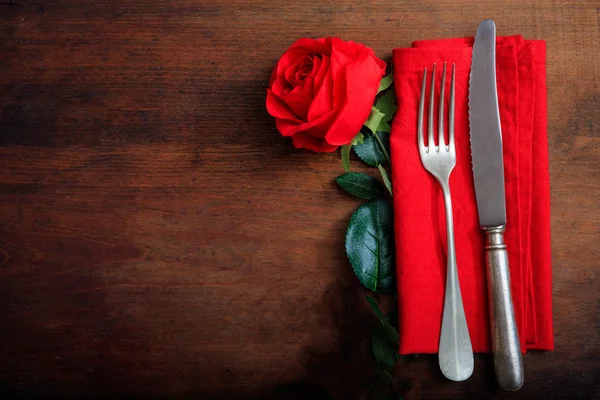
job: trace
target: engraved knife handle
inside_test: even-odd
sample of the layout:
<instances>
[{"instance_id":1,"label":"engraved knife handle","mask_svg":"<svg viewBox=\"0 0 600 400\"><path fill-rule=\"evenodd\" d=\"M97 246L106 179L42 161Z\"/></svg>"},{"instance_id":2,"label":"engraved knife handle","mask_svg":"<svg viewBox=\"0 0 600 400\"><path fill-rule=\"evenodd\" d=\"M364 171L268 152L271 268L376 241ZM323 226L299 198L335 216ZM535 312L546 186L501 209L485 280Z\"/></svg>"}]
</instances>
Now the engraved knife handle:
<instances>
[{"instance_id":1,"label":"engraved knife handle","mask_svg":"<svg viewBox=\"0 0 600 400\"><path fill-rule=\"evenodd\" d=\"M489 307L492 347L496 374L499 385L504 389L510 391L516 391L522 387L524 379L524 371L518 331L515 318L510 288L510 276L507 250L504 241L505 226L482 228L486 234L486 257Z\"/></svg>"}]
</instances>

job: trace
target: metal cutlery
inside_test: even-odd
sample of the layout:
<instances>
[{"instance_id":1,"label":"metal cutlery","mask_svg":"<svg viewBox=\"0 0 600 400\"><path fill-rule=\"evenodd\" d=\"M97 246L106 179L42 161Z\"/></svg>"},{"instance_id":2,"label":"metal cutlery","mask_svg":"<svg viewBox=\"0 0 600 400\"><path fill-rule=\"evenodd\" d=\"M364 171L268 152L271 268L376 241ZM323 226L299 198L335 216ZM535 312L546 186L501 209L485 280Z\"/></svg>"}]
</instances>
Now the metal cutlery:
<instances>
[{"instance_id":1,"label":"metal cutlery","mask_svg":"<svg viewBox=\"0 0 600 400\"><path fill-rule=\"evenodd\" d=\"M495 369L499 385L506 390L518 390L522 385L524 380L523 363L510 289L510 275L508 263L508 255L504 239L506 221L502 137L496 83L496 62L495 58L496 38L496 29L493 20L486 20L479 24L473 50L469 90L469 111L472 163L476 196L480 225L486 236L486 259L491 332Z\"/></svg>"},{"instance_id":2,"label":"metal cutlery","mask_svg":"<svg viewBox=\"0 0 600 400\"><path fill-rule=\"evenodd\" d=\"M418 116L418 145L420 157L424 168L435 177L442 189L446 213L447 245L447 272L444 307L439 346L439 365L442 372L448 379L455 381L463 381L469 378L473 372L474 364L473 353L465 315L459 283L454 243L453 219L449 180L450 175L456 163L456 156L454 132L454 115L455 67L453 63L449 100L449 142L445 144L444 123L446 63L444 63L440 95L438 102L438 146L435 145L434 132L434 112L436 65L433 66L430 90L428 121L428 146L424 143L423 123L427 73L427 68L425 68L422 85Z\"/></svg>"}]
</instances>

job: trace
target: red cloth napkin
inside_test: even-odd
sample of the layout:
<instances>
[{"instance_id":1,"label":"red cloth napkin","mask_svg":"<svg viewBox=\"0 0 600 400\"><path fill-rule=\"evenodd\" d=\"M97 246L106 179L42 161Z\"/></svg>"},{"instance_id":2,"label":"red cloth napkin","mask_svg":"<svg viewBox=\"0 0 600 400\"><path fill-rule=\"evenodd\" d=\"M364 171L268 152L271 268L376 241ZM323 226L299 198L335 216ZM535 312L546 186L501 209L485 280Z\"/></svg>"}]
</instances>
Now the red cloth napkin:
<instances>
[{"instance_id":1,"label":"red cloth napkin","mask_svg":"<svg viewBox=\"0 0 600 400\"><path fill-rule=\"evenodd\" d=\"M424 68L437 64L436 90L441 86L441 68L444 61L456 64L456 100L455 127L457 163L450 180L453 207L458 271L467 321L474 352L489 352L491 348L488 317L484 241L479 225L471 165L468 117L468 90L473 38L415 42L411 48L393 50L395 86L399 109L394 119L390 140L392 161L399 310L400 353L437 353L438 347L445 287L446 259L445 215L441 190L437 182L422 166L417 149L417 110ZM521 36L497 37L497 81L503 138L507 216L506 239L509 256L512 296L523 351L534 349L553 350L551 302L550 206L547 131L545 42L524 40ZM448 67L446 94L449 93L450 71Z\"/></svg>"}]
</instances>

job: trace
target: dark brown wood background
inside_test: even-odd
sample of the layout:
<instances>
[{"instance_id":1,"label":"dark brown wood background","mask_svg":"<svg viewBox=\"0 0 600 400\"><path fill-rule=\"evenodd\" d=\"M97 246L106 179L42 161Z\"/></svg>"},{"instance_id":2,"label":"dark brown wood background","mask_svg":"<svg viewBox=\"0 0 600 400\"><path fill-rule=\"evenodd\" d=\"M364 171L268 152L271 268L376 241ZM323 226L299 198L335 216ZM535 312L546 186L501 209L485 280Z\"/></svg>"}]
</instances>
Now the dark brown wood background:
<instances>
[{"instance_id":1,"label":"dark brown wood background","mask_svg":"<svg viewBox=\"0 0 600 400\"><path fill-rule=\"evenodd\" d=\"M335 35L365 43L387 60L393 47L408 46L415 39L471 36L482 18L495 18L499 35L518 34L547 41L556 352L526 354L526 384L520 392L508 395L495 388L491 357L478 355L475 375L466 383L452 383L442 378L434 356L412 357L398 366L395 376L406 398L593 398L600 395L600 202L600 5L595 1L506 1L474 2L465 0L387 1L153 0L71 0L31 2L2 0L0 6L0 396L4 398L319 399L358 399L367 392L374 365L369 356L369 333L374 322L342 249L346 222L358 203L339 191L332 181L341 171L339 155L301 152L278 134L264 107L266 83L276 60L296 38Z\"/></svg>"}]
</instances>

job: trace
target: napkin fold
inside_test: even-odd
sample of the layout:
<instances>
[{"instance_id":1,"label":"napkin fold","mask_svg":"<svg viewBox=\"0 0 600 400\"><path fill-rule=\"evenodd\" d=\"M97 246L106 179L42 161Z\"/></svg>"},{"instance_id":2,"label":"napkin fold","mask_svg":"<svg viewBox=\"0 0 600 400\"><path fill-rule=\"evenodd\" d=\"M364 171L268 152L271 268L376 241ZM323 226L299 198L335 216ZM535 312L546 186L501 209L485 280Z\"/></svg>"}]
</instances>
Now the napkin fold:
<instances>
[{"instance_id":1,"label":"napkin fold","mask_svg":"<svg viewBox=\"0 0 600 400\"><path fill-rule=\"evenodd\" d=\"M422 166L417 147L417 113L424 68L437 63L436 88L439 96L442 64L447 61L446 93L449 93L451 64L456 63L456 87L455 133L457 162L449 180L453 205L457 265L463 301L474 352L491 352L486 281L484 238L479 226L471 163L468 114L468 94L473 38L462 38L414 42L412 48L393 49L395 88L399 109L394 119L390 139L392 167L399 312L400 354L437 353L445 294L446 252L445 215L442 193L438 183ZM509 256L512 297L523 351L534 349L551 350L553 345L551 290L550 216L546 89L546 50L544 41L524 40L521 36L497 37L497 84L503 139L507 220L505 239Z\"/></svg>"}]
</instances>

